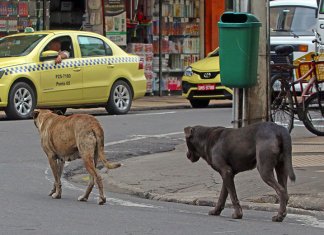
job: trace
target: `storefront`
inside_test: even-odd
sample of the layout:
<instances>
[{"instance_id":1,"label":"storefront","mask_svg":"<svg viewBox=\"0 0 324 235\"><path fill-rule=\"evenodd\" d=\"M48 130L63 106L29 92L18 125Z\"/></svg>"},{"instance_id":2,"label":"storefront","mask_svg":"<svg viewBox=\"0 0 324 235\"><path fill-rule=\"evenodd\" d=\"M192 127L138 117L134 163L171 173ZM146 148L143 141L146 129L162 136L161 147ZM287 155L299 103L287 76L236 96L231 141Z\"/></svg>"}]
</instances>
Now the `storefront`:
<instances>
[{"instance_id":1,"label":"storefront","mask_svg":"<svg viewBox=\"0 0 324 235\"><path fill-rule=\"evenodd\" d=\"M192 63L198 60L217 47L218 43L218 36L217 22L225 7L223 1L213 0L52 0L48 1L42 0L23 0L9 1L0 1L0 35L5 35L22 31L28 26L32 27L37 30L48 29L70 29L92 31L106 36L130 53L139 55L144 62L148 93L157 94L181 94L181 78L186 67Z\"/></svg>"},{"instance_id":2,"label":"storefront","mask_svg":"<svg viewBox=\"0 0 324 235\"><path fill-rule=\"evenodd\" d=\"M228 1L210 0L132 0L128 1L116 0L112 2L118 2L125 5L126 11L126 28L123 28L127 33L126 39L127 51L131 53L138 54L145 61L145 73L147 80L147 90L153 94L181 94L181 78L186 67L192 63L204 57L218 46L218 29L217 24L223 12L230 7Z\"/></svg>"},{"instance_id":3,"label":"storefront","mask_svg":"<svg viewBox=\"0 0 324 235\"><path fill-rule=\"evenodd\" d=\"M161 4L159 0L139 0L125 1L107 0L105 3L105 31L107 36L121 46L125 46L128 53L139 55L144 62L145 66L145 73L147 80L147 89L148 93L157 94L181 94L181 78L185 69L189 64L198 60L204 55L203 34L204 0L161 0ZM124 6L124 13L121 7ZM116 7L111 7L115 4ZM114 15L111 13L115 11Z\"/></svg>"},{"instance_id":4,"label":"storefront","mask_svg":"<svg viewBox=\"0 0 324 235\"><path fill-rule=\"evenodd\" d=\"M82 28L83 15L85 14L85 0L72 0L68 1L60 0L51 0L50 3L50 17L49 28L52 29L69 29L78 30Z\"/></svg>"},{"instance_id":5,"label":"storefront","mask_svg":"<svg viewBox=\"0 0 324 235\"><path fill-rule=\"evenodd\" d=\"M0 37L6 35L24 31L25 27L32 27L37 30L43 29L45 24L48 19L48 14L47 16L44 9L48 8L49 1L39 0L27 0L5 1L1 0L0 3Z\"/></svg>"}]
</instances>

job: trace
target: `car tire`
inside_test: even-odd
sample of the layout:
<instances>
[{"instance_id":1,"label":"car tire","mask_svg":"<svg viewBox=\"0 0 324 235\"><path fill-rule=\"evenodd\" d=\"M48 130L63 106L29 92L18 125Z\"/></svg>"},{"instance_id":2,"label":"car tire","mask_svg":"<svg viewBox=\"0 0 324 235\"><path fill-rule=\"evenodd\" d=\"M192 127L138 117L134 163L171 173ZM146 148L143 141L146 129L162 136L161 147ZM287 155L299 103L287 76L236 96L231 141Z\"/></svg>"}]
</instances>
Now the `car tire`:
<instances>
[{"instance_id":1,"label":"car tire","mask_svg":"<svg viewBox=\"0 0 324 235\"><path fill-rule=\"evenodd\" d=\"M6 115L10 119L27 119L31 118L31 115L36 105L36 102L35 93L31 86L24 82L18 82L11 87L9 94L8 104L5 110Z\"/></svg>"},{"instance_id":2,"label":"car tire","mask_svg":"<svg viewBox=\"0 0 324 235\"><path fill-rule=\"evenodd\" d=\"M130 87L125 81L119 80L113 84L108 101L106 107L105 107L108 113L114 115L120 115L128 113L130 109L132 102L132 92Z\"/></svg>"},{"instance_id":3,"label":"car tire","mask_svg":"<svg viewBox=\"0 0 324 235\"><path fill-rule=\"evenodd\" d=\"M204 108L208 107L210 100L208 99L191 99L189 100L192 107L195 108Z\"/></svg>"}]
</instances>

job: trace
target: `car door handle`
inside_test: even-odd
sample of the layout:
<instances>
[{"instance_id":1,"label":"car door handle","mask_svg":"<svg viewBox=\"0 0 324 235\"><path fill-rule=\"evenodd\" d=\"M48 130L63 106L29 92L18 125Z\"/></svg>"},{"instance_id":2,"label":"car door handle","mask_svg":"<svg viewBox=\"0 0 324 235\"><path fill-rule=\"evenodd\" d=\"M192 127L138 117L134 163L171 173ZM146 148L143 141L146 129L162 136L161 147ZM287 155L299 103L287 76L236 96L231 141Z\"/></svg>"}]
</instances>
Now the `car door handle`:
<instances>
[{"instance_id":1,"label":"car door handle","mask_svg":"<svg viewBox=\"0 0 324 235\"><path fill-rule=\"evenodd\" d=\"M81 68L79 67L75 67L74 66L73 71L77 72L81 71Z\"/></svg>"},{"instance_id":2,"label":"car door handle","mask_svg":"<svg viewBox=\"0 0 324 235\"><path fill-rule=\"evenodd\" d=\"M112 64L110 64L106 66L108 67L106 68L114 68L116 66Z\"/></svg>"}]
</instances>

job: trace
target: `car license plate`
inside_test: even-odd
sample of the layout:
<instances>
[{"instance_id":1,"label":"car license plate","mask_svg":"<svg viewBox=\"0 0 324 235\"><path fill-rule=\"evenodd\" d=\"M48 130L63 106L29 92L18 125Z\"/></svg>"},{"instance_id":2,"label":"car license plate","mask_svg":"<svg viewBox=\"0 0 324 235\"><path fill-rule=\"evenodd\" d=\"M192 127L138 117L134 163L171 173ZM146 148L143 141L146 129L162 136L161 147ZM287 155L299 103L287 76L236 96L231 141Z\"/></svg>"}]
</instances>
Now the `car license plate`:
<instances>
[{"instance_id":1,"label":"car license plate","mask_svg":"<svg viewBox=\"0 0 324 235\"><path fill-rule=\"evenodd\" d=\"M202 91L205 90L215 90L215 86L216 88L215 84L198 84L198 90Z\"/></svg>"}]
</instances>

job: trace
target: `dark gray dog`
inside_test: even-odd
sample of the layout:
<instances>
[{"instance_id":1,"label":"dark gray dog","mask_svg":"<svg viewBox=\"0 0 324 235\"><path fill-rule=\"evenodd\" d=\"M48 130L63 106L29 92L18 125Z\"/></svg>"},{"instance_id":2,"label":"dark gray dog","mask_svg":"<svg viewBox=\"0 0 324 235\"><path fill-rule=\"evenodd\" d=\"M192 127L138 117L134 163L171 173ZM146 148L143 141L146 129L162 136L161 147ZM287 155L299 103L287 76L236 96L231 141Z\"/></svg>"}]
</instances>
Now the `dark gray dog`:
<instances>
[{"instance_id":1,"label":"dark gray dog","mask_svg":"<svg viewBox=\"0 0 324 235\"><path fill-rule=\"evenodd\" d=\"M197 162L201 156L213 169L220 173L223 180L223 184L219 198L215 208L208 213L211 215L219 215L224 208L227 197L229 193L234 208L233 219L242 219L243 213L236 192L234 182L234 177L237 173L257 168L262 179L275 190L278 195L280 204L278 214L272 218L272 221L279 222L283 221L287 213L286 208L289 198L287 190L287 183L288 175L291 181L295 181L295 176L292 164L292 155L291 138L289 132L283 127L271 122L261 122L237 129L221 127L206 127L202 126L186 127L184 130L188 149L187 156L192 162ZM274 176L274 169L276 171L278 182Z\"/></svg>"}]
</instances>

